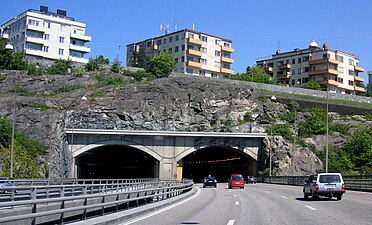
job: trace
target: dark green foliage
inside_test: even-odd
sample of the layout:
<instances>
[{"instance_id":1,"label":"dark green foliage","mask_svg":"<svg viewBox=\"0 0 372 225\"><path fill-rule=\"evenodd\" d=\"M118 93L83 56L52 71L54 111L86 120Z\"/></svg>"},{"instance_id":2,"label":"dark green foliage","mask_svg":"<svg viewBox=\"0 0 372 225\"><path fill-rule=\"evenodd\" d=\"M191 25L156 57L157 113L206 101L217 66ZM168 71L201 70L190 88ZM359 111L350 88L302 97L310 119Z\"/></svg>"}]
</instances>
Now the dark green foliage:
<instances>
[{"instance_id":1,"label":"dark green foliage","mask_svg":"<svg viewBox=\"0 0 372 225\"><path fill-rule=\"evenodd\" d=\"M335 124L330 124L329 129L332 132L337 132L343 135L349 135L350 133L349 128L350 130L350 125L348 124L337 123Z\"/></svg>"},{"instance_id":2,"label":"dark green foliage","mask_svg":"<svg viewBox=\"0 0 372 225\"><path fill-rule=\"evenodd\" d=\"M309 137L313 135L322 135L326 133L326 112L323 108L315 107L310 110L310 112L311 116L304 121L304 122L299 125L298 130L298 135L302 137ZM330 123L330 119L329 117L329 121Z\"/></svg>"},{"instance_id":3,"label":"dark green foliage","mask_svg":"<svg viewBox=\"0 0 372 225\"><path fill-rule=\"evenodd\" d=\"M147 68L147 66L148 56L146 54L144 49L142 48L138 51L134 51L133 56L133 60L130 62L131 66L136 67L143 68Z\"/></svg>"},{"instance_id":4,"label":"dark green foliage","mask_svg":"<svg viewBox=\"0 0 372 225\"><path fill-rule=\"evenodd\" d=\"M23 87L21 87L17 86L15 90L17 94L17 95L24 96L32 96L36 94Z\"/></svg>"},{"instance_id":5,"label":"dark green foliage","mask_svg":"<svg viewBox=\"0 0 372 225\"><path fill-rule=\"evenodd\" d=\"M280 116L281 119L286 121L290 123L294 123L295 119L295 117L296 113L294 112L289 112L291 113L284 114Z\"/></svg>"},{"instance_id":6,"label":"dark green foliage","mask_svg":"<svg viewBox=\"0 0 372 225\"><path fill-rule=\"evenodd\" d=\"M39 76L45 74L45 73L44 69L40 68L38 65L34 64L28 64L26 70L28 71L28 75Z\"/></svg>"},{"instance_id":7,"label":"dark green foliage","mask_svg":"<svg viewBox=\"0 0 372 225\"><path fill-rule=\"evenodd\" d=\"M267 132L273 135L278 135L283 137L284 139L289 140L293 140L293 134L291 130L291 128L289 124L279 124L275 123L268 127L268 128Z\"/></svg>"},{"instance_id":8,"label":"dark green foliage","mask_svg":"<svg viewBox=\"0 0 372 225\"><path fill-rule=\"evenodd\" d=\"M249 68L247 72L245 73L232 75L231 74L230 79L235 80L248 81L260 83L273 84L274 82L274 81L270 75L266 73L266 72L263 68L256 66L255 67Z\"/></svg>"},{"instance_id":9,"label":"dark green foliage","mask_svg":"<svg viewBox=\"0 0 372 225\"><path fill-rule=\"evenodd\" d=\"M147 63L147 67L146 71L152 74L157 78L159 78L168 77L171 73L175 67L175 60L173 56L169 53L167 52L163 52L159 55L153 56L148 59Z\"/></svg>"},{"instance_id":10,"label":"dark green foliage","mask_svg":"<svg viewBox=\"0 0 372 225\"><path fill-rule=\"evenodd\" d=\"M99 70L100 65L108 65L109 63L109 59L107 58L105 58L101 55L100 55L94 59L92 58L90 58L88 63L86 64L85 69L88 71L95 71Z\"/></svg>"},{"instance_id":11,"label":"dark green foliage","mask_svg":"<svg viewBox=\"0 0 372 225\"><path fill-rule=\"evenodd\" d=\"M114 61L110 69L110 71L115 73L119 73L121 68L121 61L120 63L118 56Z\"/></svg>"},{"instance_id":12,"label":"dark green foliage","mask_svg":"<svg viewBox=\"0 0 372 225\"><path fill-rule=\"evenodd\" d=\"M313 80L310 80L310 81L306 83L306 84L302 87L306 89L321 90L321 87L319 83Z\"/></svg>"},{"instance_id":13,"label":"dark green foliage","mask_svg":"<svg viewBox=\"0 0 372 225\"><path fill-rule=\"evenodd\" d=\"M60 92L69 92L79 89L83 88L85 87L79 84L77 85L66 85L62 86L62 89L61 87Z\"/></svg>"},{"instance_id":14,"label":"dark green foliage","mask_svg":"<svg viewBox=\"0 0 372 225\"><path fill-rule=\"evenodd\" d=\"M127 84L127 82L121 77L113 77L105 78L101 76L96 76L97 81L98 79L98 85L97 83L96 87L113 86L121 86Z\"/></svg>"},{"instance_id":15,"label":"dark green foliage","mask_svg":"<svg viewBox=\"0 0 372 225\"><path fill-rule=\"evenodd\" d=\"M262 114L261 117L261 121L264 122L268 122L266 123L270 122L274 122L275 121L274 118L273 118L267 114Z\"/></svg>"},{"instance_id":16,"label":"dark green foliage","mask_svg":"<svg viewBox=\"0 0 372 225\"><path fill-rule=\"evenodd\" d=\"M363 114L365 119L368 120L372 120L372 114L368 113L370 112L366 112Z\"/></svg>"},{"instance_id":17,"label":"dark green foliage","mask_svg":"<svg viewBox=\"0 0 372 225\"><path fill-rule=\"evenodd\" d=\"M142 70L136 71L134 72L126 70L124 72L123 70L123 75L133 77L136 81L140 81L144 79L150 80L155 79L155 76L152 74L146 71Z\"/></svg>"},{"instance_id":18,"label":"dark green foliage","mask_svg":"<svg viewBox=\"0 0 372 225\"><path fill-rule=\"evenodd\" d=\"M27 66L27 64L24 58L24 52L18 51L19 52L15 52L12 50L6 50L5 47L8 42L8 40L6 39L0 38L0 70L25 70Z\"/></svg>"},{"instance_id":19,"label":"dark green foliage","mask_svg":"<svg viewBox=\"0 0 372 225\"><path fill-rule=\"evenodd\" d=\"M246 112L243 118L244 121L249 122L247 121L252 121L252 113L250 112Z\"/></svg>"},{"instance_id":20,"label":"dark green foliage","mask_svg":"<svg viewBox=\"0 0 372 225\"><path fill-rule=\"evenodd\" d=\"M70 68L71 70L72 66L72 61L70 60L59 59L55 61L52 66L48 69L48 73L50 74L54 74L63 75L67 74Z\"/></svg>"},{"instance_id":21,"label":"dark green foliage","mask_svg":"<svg viewBox=\"0 0 372 225\"><path fill-rule=\"evenodd\" d=\"M39 143L30 139L26 136L16 131L14 137L14 151L13 176L18 179L23 178L40 178L38 170L38 165L37 161L38 157L44 153ZM10 122L5 118L3 116L0 120L0 157L4 162L3 167L1 170L2 172L0 176L9 176L10 172L10 159L11 139L12 127Z\"/></svg>"},{"instance_id":22,"label":"dark green foliage","mask_svg":"<svg viewBox=\"0 0 372 225\"><path fill-rule=\"evenodd\" d=\"M229 129L232 127L233 123L232 117L230 115L226 115L226 117L223 123L226 128Z\"/></svg>"},{"instance_id":23,"label":"dark green foliage","mask_svg":"<svg viewBox=\"0 0 372 225\"><path fill-rule=\"evenodd\" d=\"M34 103L32 107L37 109L41 109L39 110L44 111L49 109L51 108L47 105L38 103Z\"/></svg>"}]
</instances>

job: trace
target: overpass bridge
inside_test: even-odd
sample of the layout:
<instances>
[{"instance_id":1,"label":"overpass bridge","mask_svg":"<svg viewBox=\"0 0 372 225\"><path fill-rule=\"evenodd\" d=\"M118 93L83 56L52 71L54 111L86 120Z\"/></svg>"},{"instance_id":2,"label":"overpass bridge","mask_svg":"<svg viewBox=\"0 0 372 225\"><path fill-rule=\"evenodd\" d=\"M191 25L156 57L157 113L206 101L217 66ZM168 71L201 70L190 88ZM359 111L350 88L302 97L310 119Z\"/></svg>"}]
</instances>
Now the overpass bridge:
<instances>
[{"instance_id":1,"label":"overpass bridge","mask_svg":"<svg viewBox=\"0 0 372 225\"><path fill-rule=\"evenodd\" d=\"M82 178L126 178L151 177L163 180L189 178L199 181L208 174L212 174L221 180L226 179L232 173L241 173L245 175L256 174L258 168L264 167L264 155L262 151L262 142L267 133L238 133L216 132L181 132L159 131L147 131L95 129L66 129L68 148L72 156L71 177Z\"/></svg>"}]
</instances>

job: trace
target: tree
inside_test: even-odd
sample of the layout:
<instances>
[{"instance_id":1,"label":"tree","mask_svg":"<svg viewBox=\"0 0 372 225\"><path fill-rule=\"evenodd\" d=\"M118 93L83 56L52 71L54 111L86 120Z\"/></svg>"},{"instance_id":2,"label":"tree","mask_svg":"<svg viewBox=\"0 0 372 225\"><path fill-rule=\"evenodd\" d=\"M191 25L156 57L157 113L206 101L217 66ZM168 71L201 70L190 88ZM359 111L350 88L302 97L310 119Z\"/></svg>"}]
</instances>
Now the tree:
<instances>
[{"instance_id":1,"label":"tree","mask_svg":"<svg viewBox=\"0 0 372 225\"><path fill-rule=\"evenodd\" d=\"M130 63L132 67L146 68L147 66L147 62L149 58L148 57L145 52L145 50L141 48L139 51L135 51L133 54L133 58Z\"/></svg>"},{"instance_id":2,"label":"tree","mask_svg":"<svg viewBox=\"0 0 372 225\"><path fill-rule=\"evenodd\" d=\"M175 60L173 56L169 53L167 52L163 52L159 55L153 56L148 59L147 63L147 67L146 71L152 74L157 78L168 77L171 73L175 67Z\"/></svg>"},{"instance_id":3,"label":"tree","mask_svg":"<svg viewBox=\"0 0 372 225\"><path fill-rule=\"evenodd\" d=\"M15 52L11 50L6 50L5 47L7 43L8 45L8 40L6 39L1 39L0 37L0 69L17 70L25 70L27 67L27 63L24 58L24 52L21 51Z\"/></svg>"},{"instance_id":4,"label":"tree","mask_svg":"<svg viewBox=\"0 0 372 225\"><path fill-rule=\"evenodd\" d=\"M302 87L306 89L321 90L321 87L319 83L313 80L310 80L310 81L306 83L306 84Z\"/></svg>"},{"instance_id":5,"label":"tree","mask_svg":"<svg viewBox=\"0 0 372 225\"><path fill-rule=\"evenodd\" d=\"M110 71L115 73L119 73L121 68L121 61L120 63L118 56L114 61L110 69Z\"/></svg>"},{"instance_id":6,"label":"tree","mask_svg":"<svg viewBox=\"0 0 372 225\"><path fill-rule=\"evenodd\" d=\"M234 80L249 81L253 82L270 84L274 84L274 81L270 75L266 73L266 72L263 68L258 66L253 66L255 67L247 67L247 72L242 74L238 74L240 73L231 76L230 79Z\"/></svg>"},{"instance_id":7,"label":"tree","mask_svg":"<svg viewBox=\"0 0 372 225\"><path fill-rule=\"evenodd\" d=\"M85 69L88 71L94 71L99 70L99 66L102 65L108 65L109 63L109 59L107 58L105 58L101 55L100 55L94 59L92 58L90 58L88 63L86 64Z\"/></svg>"},{"instance_id":8,"label":"tree","mask_svg":"<svg viewBox=\"0 0 372 225\"><path fill-rule=\"evenodd\" d=\"M72 67L72 61L70 60L59 59L55 61L52 66L48 69L48 73L51 74L57 74L62 75L67 74Z\"/></svg>"},{"instance_id":9,"label":"tree","mask_svg":"<svg viewBox=\"0 0 372 225\"><path fill-rule=\"evenodd\" d=\"M299 136L304 137L308 137L312 135L321 135L326 133L326 121L327 119L326 112L323 108L317 107L313 107L310 111L311 116L308 118L302 123L299 126L298 132Z\"/></svg>"}]
</instances>

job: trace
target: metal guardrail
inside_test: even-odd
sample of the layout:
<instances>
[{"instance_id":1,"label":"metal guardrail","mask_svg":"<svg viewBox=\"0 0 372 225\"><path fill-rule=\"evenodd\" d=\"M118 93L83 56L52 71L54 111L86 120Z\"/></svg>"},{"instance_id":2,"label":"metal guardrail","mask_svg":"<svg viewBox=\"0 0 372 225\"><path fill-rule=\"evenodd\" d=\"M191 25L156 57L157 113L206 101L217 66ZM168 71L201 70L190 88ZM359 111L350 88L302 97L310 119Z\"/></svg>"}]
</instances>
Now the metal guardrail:
<instances>
[{"instance_id":1,"label":"metal guardrail","mask_svg":"<svg viewBox=\"0 0 372 225\"><path fill-rule=\"evenodd\" d=\"M26 224L35 224L49 222L53 222L62 224L72 218L84 220L93 215L103 215L109 211L113 212L167 199L189 191L193 188L193 183L190 179L180 181L167 181L128 183L92 184L47 185L39 186L26 186L8 187L3 189L10 190L10 199L5 202L0 202L0 209L22 210L25 212L18 215L10 213L0 214L0 223L11 222ZM15 190L19 191L15 195Z\"/></svg>"},{"instance_id":2,"label":"metal guardrail","mask_svg":"<svg viewBox=\"0 0 372 225\"><path fill-rule=\"evenodd\" d=\"M372 175L343 175L346 190L366 191L371 192L372 192ZM300 186L304 185L304 181L309 177L307 176L273 176L269 177L260 177L258 178L258 182L277 184L281 184L290 185Z\"/></svg>"}]
</instances>

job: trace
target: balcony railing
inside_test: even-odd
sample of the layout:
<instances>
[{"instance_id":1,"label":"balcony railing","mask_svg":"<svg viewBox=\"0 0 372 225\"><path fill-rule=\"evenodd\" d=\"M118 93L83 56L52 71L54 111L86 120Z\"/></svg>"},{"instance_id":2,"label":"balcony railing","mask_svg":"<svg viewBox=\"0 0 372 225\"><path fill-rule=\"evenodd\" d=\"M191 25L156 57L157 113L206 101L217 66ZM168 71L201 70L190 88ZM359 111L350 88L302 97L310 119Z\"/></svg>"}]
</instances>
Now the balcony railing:
<instances>
[{"instance_id":1,"label":"balcony railing","mask_svg":"<svg viewBox=\"0 0 372 225\"><path fill-rule=\"evenodd\" d=\"M288 72L281 74L277 74L277 78L280 79L289 79L290 77L290 72Z\"/></svg>"},{"instance_id":2,"label":"balcony railing","mask_svg":"<svg viewBox=\"0 0 372 225\"><path fill-rule=\"evenodd\" d=\"M362 67L358 66L354 66L354 71L360 72L364 72L366 70Z\"/></svg>"},{"instance_id":3,"label":"balcony railing","mask_svg":"<svg viewBox=\"0 0 372 225\"><path fill-rule=\"evenodd\" d=\"M278 69L280 70L285 69L290 69L291 68L291 64L287 64L289 63L286 64L278 65Z\"/></svg>"},{"instance_id":4,"label":"balcony railing","mask_svg":"<svg viewBox=\"0 0 372 225\"><path fill-rule=\"evenodd\" d=\"M74 39L82 40L83 41L90 42L91 40L91 36L83 35L79 34L75 34L71 33L70 37Z\"/></svg>"},{"instance_id":5,"label":"balcony railing","mask_svg":"<svg viewBox=\"0 0 372 225\"><path fill-rule=\"evenodd\" d=\"M227 52L230 53L234 53L234 49L230 47L225 46L221 46L221 51Z\"/></svg>"},{"instance_id":6,"label":"balcony railing","mask_svg":"<svg viewBox=\"0 0 372 225\"><path fill-rule=\"evenodd\" d=\"M361 92L365 92L365 88L357 86L355 86L355 91Z\"/></svg>"},{"instance_id":7,"label":"balcony railing","mask_svg":"<svg viewBox=\"0 0 372 225\"><path fill-rule=\"evenodd\" d=\"M336 75L336 76L340 73L336 70L332 69L324 69L320 70L310 71L307 73L311 76L314 75L318 75L322 74L327 75L327 74Z\"/></svg>"},{"instance_id":8,"label":"balcony railing","mask_svg":"<svg viewBox=\"0 0 372 225\"><path fill-rule=\"evenodd\" d=\"M197 62L189 61L187 61L187 66L189 67L200 68L198 69L202 68L202 64Z\"/></svg>"},{"instance_id":9,"label":"balcony railing","mask_svg":"<svg viewBox=\"0 0 372 225\"><path fill-rule=\"evenodd\" d=\"M70 44L69 48L72 50L78 51L81 52L88 53L90 52L90 48L83 46L74 45Z\"/></svg>"},{"instance_id":10,"label":"balcony railing","mask_svg":"<svg viewBox=\"0 0 372 225\"><path fill-rule=\"evenodd\" d=\"M232 69L224 68L220 68L220 72L226 74L234 74L234 71Z\"/></svg>"},{"instance_id":11,"label":"balcony railing","mask_svg":"<svg viewBox=\"0 0 372 225\"><path fill-rule=\"evenodd\" d=\"M308 63L309 65L322 64L331 64L338 65L339 63L339 61L335 59L330 58L327 58L323 59L309 60Z\"/></svg>"},{"instance_id":12,"label":"balcony railing","mask_svg":"<svg viewBox=\"0 0 372 225\"><path fill-rule=\"evenodd\" d=\"M27 25L27 29L31 30L40 31L38 32L43 32L43 34L46 30L47 29L41 26L37 26L33 25L28 24L30 25Z\"/></svg>"},{"instance_id":13,"label":"balcony railing","mask_svg":"<svg viewBox=\"0 0 372 225\"><path fill-rule=\"evenodd\" d=\"M221 62L223 62L233 64L234 63L234 59L226 57L221 56L223 57L221 57Z\"/></svg>"},{"instance_id":14,"label":"balcony railing","mask_svg":"<svg viewBox=\"0 0 372 225\"><path fill-rule=\"evenodd\" d=\"M338 87L339 83L338 81L334 80L322 80L317 82L321 85L329 85Z\"/></svg>"},{"instance_id":15,"label":"balcony railing","mask_svg":"<svg viewBox=\"0 0 372 225\"><path fill-rule=\"evenodd\" d=\"M188 49L187 52L188 56L189 55L200 57L202 56L202 52L200 51L195 50L191 49Z\"/></svg>"},{"instance_id":16,"label":"balcony railing","mask_svg":"<svg viewBox=\"0 0 372 225\"><path fill-rule=\"evenodd\" d=\"M40 44L44 44L45 42L46 41L42 38L28 37L26 37L26 42L28 42Z\"/></svg>"},{"instance_id":17,"label":"balcony railing","mask_svg":"<svg viewBox=\"0 0 372 225\"><path fill-rule=\"evenodd\" d=\"M354 76L354 80L359 82L363 82L366 80L363 78L358 76Z\"/></svg>"},{"instance_id":18,"label":"balcony railing","mask_svg":"<svg viewBox=\"0 0 372 225\"><path fill-rule=\"evenodd\" d=\"M197 39L191 38L186 39L188 40L188 43L198 45L202 45L202 41Z\"/></svg>"}]
</instances>

